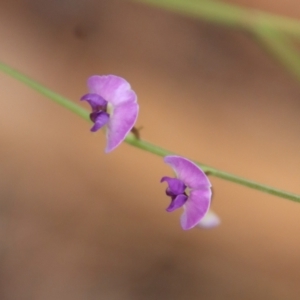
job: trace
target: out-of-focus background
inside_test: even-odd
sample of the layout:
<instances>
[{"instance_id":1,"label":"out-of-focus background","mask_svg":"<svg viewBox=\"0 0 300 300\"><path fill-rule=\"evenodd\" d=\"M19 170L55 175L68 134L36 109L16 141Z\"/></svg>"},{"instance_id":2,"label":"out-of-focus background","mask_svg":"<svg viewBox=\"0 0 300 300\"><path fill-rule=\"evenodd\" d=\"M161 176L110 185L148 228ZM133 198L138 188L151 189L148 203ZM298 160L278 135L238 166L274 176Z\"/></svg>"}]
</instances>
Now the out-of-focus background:
<instances>
[{"instance_id":1,"label":"out-of-focus background","mask_svg":"<svg viewBox=\"0 0 300 300\"><path fill-rule=\"evenodd\" d=\"M124 144L108 155L104 154L105 140L102 133L90 134L89 124L18 82L0 73L0 164L0 300L57 300L212 299L299 299L300 257L300 205L211 177L215 193L212 207L222 218L222 227L207 231L196 229L186 232L179 225L180 211L169 214L164 211L170 200L164 195L165 186L159 183L161 176L173 174L161 159ZM115 74L126 78L138 95L141 109L137 126L143 126L141 133L143 138L185 156L250 179L299 194L300 140L300 87L294 78L262 50L252 37L242 32L191 19L127 1L72 0L52 0L4 1L0 1L0 59L76 102L86 91L86 79L93 74ZM300 18L299 2L295 0L235 0L234 3Z\"/></svg>"}]
</instances>

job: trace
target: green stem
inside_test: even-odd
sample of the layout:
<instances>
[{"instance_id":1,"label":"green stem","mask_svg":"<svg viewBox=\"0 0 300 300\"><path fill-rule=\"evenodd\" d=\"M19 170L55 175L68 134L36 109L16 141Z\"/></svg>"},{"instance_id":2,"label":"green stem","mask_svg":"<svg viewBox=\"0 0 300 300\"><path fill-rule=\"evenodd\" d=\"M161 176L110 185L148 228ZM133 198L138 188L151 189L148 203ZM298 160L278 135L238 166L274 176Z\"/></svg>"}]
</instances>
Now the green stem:
<instances>
[{"instance_id":1,"label":"green stem","mask_svg":"<svg viewBox=\"0 0 300 300\"><path fill-rule=\"evenodd\" d=\"M259 40L261 44L266 50L285 66L291 73L295 75L300 82L300 56L298 52L288 38L287 38L282 34L271 29L259 26L252 30L255 35Z\"/></svg>"},{"instance_id":2,"label":"green stem","mask_svg":"<svg viewBox=\"0 0 300 300\"><path fill-rule=\"evenodd\" d=\"M255 26L261 26L287 33L294 36L300 37L300 22L294 19L289 18L266 13L253 9L238 7L234 5L210 0L133 0L131 1L144 3L150 5L155 6L198 19L200 19L215 23L233 27L239 27L243 29L250 30Z\"/></svg>"},{"instance_id":3,"label":"green stem","mask_svg":"<svg viewBox=\"0 0 300 300\"><path fill-rule=\"evenodd\" d=\"M201 163L193 161L202 168L204 172L210 175L248 187L254 189L270 194L287 199L297 202L300 202L300 195L293 194L288 192L284 191L262 184L253 181L222 171ZM162 157L175 153L164 149L145 141L136 139L136 138L133 134L129 134L125 141L129 144L138 148L144 150Z\"/></svg>"},{"instance_id":4,"label":"green stem","mask_svg":"<svg viewBox=\"0 0 300 300\"><path fill-rule=\"evenodd\" d=\"M22 82L28 86L35 90L41 94L49 98L53 101L66 108L78 115L86 120L90 120L89 116L89 112L78 105L74 103L60 95L56 93L51 90L46 88L37 82L33 80L14 69L5 64L0 62L0 71L1 71Z\"/></svg>"},{"instance_id":5,"label":"green stem","mask_svg":"<svg viewBox=\"0 0 300 300\"><path fill-rule=\"evenodd\" d=\"M32 79L26 76L6 65L0 62L0 70L5 73L29 86L48 98L66 108L70 110L84 119L90 121L89 116L89 112L78 105L65 98L43 86ZM287 199L297 202L300 202L300 196L284 191L280 190L258 183L225 172L200 163L196 162L204 171L210 175L245 186L270 194ZM159 156L163 157L167 155L174 154L173 152L164 149L145 141L138 139L131 133L126 137L125 142L135 147L146 151Z\"/></svg>"},{"instance_id":6,"label":"green stem","mask_svg":"<svg viewBox=\"0 0 300 300\"><path fill-rule=\"evenodd\" d=\"M254 33L262 45L290 71L300 82L300 56L291 43L289 39L282 34L287 33L300 38L300 22L286 17L278 16L252 9L238 7L230 4L209 0L131 0L159 7L193 17L198 19L202 19L210 22L220 24L237 28L241 28Z\"/></svg>"}]
</instances>

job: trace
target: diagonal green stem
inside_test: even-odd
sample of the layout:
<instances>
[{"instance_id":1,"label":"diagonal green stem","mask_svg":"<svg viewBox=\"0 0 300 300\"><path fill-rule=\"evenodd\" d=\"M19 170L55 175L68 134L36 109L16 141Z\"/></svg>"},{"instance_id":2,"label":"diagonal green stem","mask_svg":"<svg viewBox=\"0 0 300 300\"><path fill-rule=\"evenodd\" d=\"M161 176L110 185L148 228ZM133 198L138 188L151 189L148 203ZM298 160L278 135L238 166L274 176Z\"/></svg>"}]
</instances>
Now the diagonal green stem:
<instances>
[{"instance_id":1,"label":"diagonal green stem","mask_svg":"<svg viewBox=\"0 0 300 300\"><path fill-rule=\"evenodd\" d=\"M234 27L250 30L256 26L262 26L266 28L277 30L300 38L300 21L286 17L284 17L267 13L253 9L239 7L231 4L210 0L131 0L133 1L147 4L165 9L188 16L193 18L205 20L214 23Z\"/></svg>"},{"instance_id":2,"label":"diagonal green stem","mask_svg":"<svg viewBox=\"0 0 300 300\"><path fill-rule=\"evenodd\" d=\"M89 121L89 112L78 105L65 98L43 86L32 79L26 76L6 65L0 62L0 71L1 71L20 81L47 97L51 100L70 110L84 119ZM204 171L210 175L245 186L270 194L287 199L297 202L300 202L300 195L297 195L258 183L228 173L197 162L196 162ZM163 157L170 154L175 154L172 152L164 149L150 143L137 138L131 133L126 137L125 142L135 147L146 151L159 156Z\"/></svg>"},{"instance_id":3,"label":"diagonal green stem","mask_svg":"<svg viewBox=\"0 0 300 300\"><path fill-rule=\"evenodd\" d=\"M285 17L275 15L252 9L239 7L231 4L210 0L131 0L133 1L143 3L186 15L194 18L208 21L214 23L244 29L254 34L260 42L260 44L284 65L300 82L300 57L297 51L290 41L284 34L285 33L300 38L300 21Z\"/></svg>"},{"instance_id":4,"label":"diagonal green stem","mask_svg":"<svg viewBox=\"0 0 300 300\"><path fill-rule=\"evenodd\" d=\"M74 103L60 95L47 88L23 74L5 64L0 62L0 69L1 71L22 82L33 89L45 96L49 98L53 101L63 106L81 117L87 120L90 120L88 111L87 111L78 105Z\"/></svg>"},{"instance_id":5,"label":"diagonal green stem","mask_svg":"<svg viewBox=\"0 0 300 300\"><path fill-rule=\"evenodd\" d=\"M294 74L298 81L300 81L300 57L299 53L289 39L281 33L265 27L258 26L252 30L253 32L260 42L263 47L275 58L293 74Z\"/></svg>"},{"instance_id":6,"label":"diagonal green stem","mask_svg":"<svg viewBox=\"0 0 300 300\"><path fill-rule=\"evenodd\" d=\"M262 184L240 177L220 170L214 168L204 164L194 161L198 165L203 169L203 171L209 175L213 176L245 186L254 189L270 194L287 199L297 202L300 202L300 195L293 194L288 192L284 191ZM152 153L162 157L175 153L164 149L157 146L149 143L143 140L137 140L133 134L129 134L126 139L126 142L131 145L141 149Z\"/></svg>"}]
</instances>

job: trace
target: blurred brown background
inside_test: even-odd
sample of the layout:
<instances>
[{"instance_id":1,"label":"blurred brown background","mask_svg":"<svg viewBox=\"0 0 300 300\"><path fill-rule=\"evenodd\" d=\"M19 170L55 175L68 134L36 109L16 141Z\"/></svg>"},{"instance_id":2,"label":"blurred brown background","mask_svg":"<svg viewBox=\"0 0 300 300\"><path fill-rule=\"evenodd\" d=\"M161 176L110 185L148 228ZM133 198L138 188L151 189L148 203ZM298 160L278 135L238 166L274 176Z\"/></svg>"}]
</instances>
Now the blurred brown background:
<instances>
[{"instance_id":1,"label":"blurred brown background","mask_svg":"<svg viewBox=\"0 0 300 300\"><path fill-rule=\"evenodd\" d=\"M171 170L158 158L124 144L108 156L104 154L105 141L102 132L94 135L89 132L90 125L27 87L0 73L0 136L1 140L0 155L0 300L52 300L201 299L300 299L300 205L223 181L211 177L215 192L213 207L222 219L222 227L208 231L198 230L182 231L179 224L180 211L169 215L164 211L169 202L159 181L163 175L171 175ZM124 1L68 0L0 1L0 59L76 102L86 91L86 79L93 74L114 74L126 77L138 95L141 108L138 125L144 127L141 133L143 138L186 156L230 172L299 194L300 140L300 88L298 83L270 57L245 33L182 17L156 9ZM243 5L300 18L300 9L298 0L257 1L234 0Z\"/></svg>"}]
</instances>

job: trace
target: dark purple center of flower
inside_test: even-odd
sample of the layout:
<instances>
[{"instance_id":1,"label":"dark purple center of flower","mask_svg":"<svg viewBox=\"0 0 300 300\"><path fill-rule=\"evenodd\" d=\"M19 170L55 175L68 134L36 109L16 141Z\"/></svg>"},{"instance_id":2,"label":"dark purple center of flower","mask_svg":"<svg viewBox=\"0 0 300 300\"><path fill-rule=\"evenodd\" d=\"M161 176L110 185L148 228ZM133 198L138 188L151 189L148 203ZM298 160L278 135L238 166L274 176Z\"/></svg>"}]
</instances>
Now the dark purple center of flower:
<instances>
[{"instance_id":1,"label":"dark purple center of flower","mask_svg":"<svg viewBox=\"0 0 300 300\"><path fill-rule=\"evenodd\" d=\"M98 130L108 123L109 119L109 115L107 112L107 107L108 103L104 98L97 94L93 93L90 93L85 95L80 99L83 101L87 101L90 105L92 109L90 116L91 121L95 124L94 125L91 129L92 133Z\"/></svg>"},{"instance_id":2,"label":"dark purple center of flower","mask_svg":"<svg viewBox=\"0 0 300 300\"><path fill-rule=\"evenodd\" d=\"M171 202L167 209L165 209L169 212L171 212L183 206L187 200L189 198L188 197L185 191L187 187L180 179L167 177L162 177L161 182L167 181L168 185L168 186L166 190L166 195L170 196L171 198Z\"/></svg>"}]
</instances>

